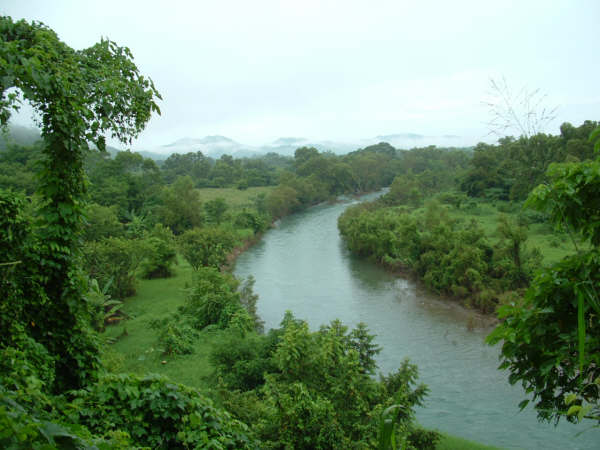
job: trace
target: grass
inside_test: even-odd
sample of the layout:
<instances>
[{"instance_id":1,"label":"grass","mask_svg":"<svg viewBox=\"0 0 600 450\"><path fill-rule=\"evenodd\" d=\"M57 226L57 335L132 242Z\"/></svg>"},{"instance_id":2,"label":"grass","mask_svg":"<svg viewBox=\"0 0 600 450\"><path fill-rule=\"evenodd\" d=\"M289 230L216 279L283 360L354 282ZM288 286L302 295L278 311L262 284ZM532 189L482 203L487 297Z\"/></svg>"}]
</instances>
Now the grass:
<instances>
[{"instance_id":1,"label":"grass","mask_svg":"<svg viewBox=\"0 0 600 450\"><path fill-rule=\"evenodd\" d=\"M436 447L436 450L499 450L499 447L488 446L475 442L464 439L444 433L443 433L440 441Z\"/></svg>"},{"instance_id":2,"label":"grass","mask_svg":"<svg viewBox=\"0 0 600 450\"><path fill-rule=\"evenodd\" d=\"M184 302L186 284L190 283L192 278L192 269L181 257L173 277L165 279L139 280L136 295L126 299L123 309L129 318L116 325L109 326L103 336L117 341L113 344L109 345L104 355L104 362L113 372L124 372L142 375L153 373L164 375L174 381L196 388L208 395L212 385L213 368L209 360L209 354L214 345L222 339L228 331L214 330L201 332L194 346L194 353L189 355L167 356L163 355L156 345L157 341L156 331L148 326L149 321L155 318L160 318L174 311ZM492 450L496 448L488 446L443 433L441 440L436 448L440 450Z\"/></svg>"},{"instance_id":3,"label":"grass","mask_svg":"<svg viewBox=\"0 0 600 450\"><path fill-rule=\"evenodd\" d=\"M157 332L149 327L149 323L152 319L161 318L176 310L184 302L186 285L190 283L192 278L192 269L181 257L173 277L165 279L139 280L136 295L125 300L123 310L130 318L107 329L103 336L117 341L108 346L105 358L108 367L114 372L127 372L143 375L149 373L156 373L168 376L172 380L205 391L208 387L207 379L213 374L208 357L213 344L219 340L222 331L203 331L195 343L193 354L173 357L163 355L157 344Z\"/></svg>"},{"instance_id":4,"label":"grass","mask_svg":"<svg viewBox=\"0 0 600 450\"><path fill-rule=\"evenodd\" d=\"M274 188L271 186L266 186L264 187L251 187L245 190L241 190L234 188L204 188L198 189L200 197L203 202L209 201L218 198L223 198L232 209L241 209L242 207L252 205L254 198L263 193L266 194Z\"/></svg>"},{"instance_id":5,"label":"grass","mask_svg":"<svg viewBox=\"0 0 600 450\"><path fill-rule=\"evenodd\" d=\"M151 319L162 318L176 310L185 300L185 287L192 282L192 268L180 257L172 278L165 279L139 280L136 295L125 300L123 311L129 316L126 320L108 327L103 335L111 344L107 344L103 357L106 367L115 372L126 372L141 375L156 373L167 376L172 380L198 389L207 395L214 384L211 378L214 373L209 357L211 350L216 343L222 340L227 331L217 330L201 332L194 345L194 352L189 355L165 356L157 346L157 332L149 327ZM206 188L200 190L204 202L222 196L232 208L240 208L249 203L261 192L266 192L271 188L251 188L247 190ZM495 448L443 433L437 450L489 450ZM489 209L489 213L477 216L486 230L492 233L496 227L497 213ZM467 220L470 214L461 214Z\"/></svg>"}]
</instances>

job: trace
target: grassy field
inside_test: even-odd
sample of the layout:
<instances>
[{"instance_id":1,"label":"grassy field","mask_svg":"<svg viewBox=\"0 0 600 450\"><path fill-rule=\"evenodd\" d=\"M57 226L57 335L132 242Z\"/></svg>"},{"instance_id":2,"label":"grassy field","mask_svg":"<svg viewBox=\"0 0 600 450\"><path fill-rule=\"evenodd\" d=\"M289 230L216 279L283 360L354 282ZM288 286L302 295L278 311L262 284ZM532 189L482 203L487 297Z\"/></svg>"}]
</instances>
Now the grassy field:
<instances>
[{"instance_id":1,"label":"grassy field","mask_svg":"<svg viewBox=\"0 0 600 450\"><path fill-rule=\"evenodd\" d=\"M218 198L223 198L232 209L241 209L242 207L252 205L253 199L257 197L260 194L267 193L274 188L271 186L267 186L263 187L251 187L245 190L241 190L234 188L206 188L198 189L200 197L203 202L209 201Z\"/></svg>"},{"instance_id":2,"label":"grassy field","mask_svg":"<svg viewBox=\"0 0 600 450\"><path fill-rule=\"evenodd\" d=\"M129 318L118 324L108 327L104 335L110 341L116 341L109 345L105 358L109 368L116 372L130 372L138 374L156 373L165 375L175 381L203 390L207 389L207 380L213 371L207 359L213 343L219 339L220 331L202 332L200 338L196 342L193 354L173 357L163 355L157 344L157 332L149 327L149 323L152 319L161 318L176 310L184 302L186 286L191 282L192 268L180 258L179 263L175 270L175 276L167 279L139 280L136 295L125 300L123 310Z\"/></svg>"}]
</instances>

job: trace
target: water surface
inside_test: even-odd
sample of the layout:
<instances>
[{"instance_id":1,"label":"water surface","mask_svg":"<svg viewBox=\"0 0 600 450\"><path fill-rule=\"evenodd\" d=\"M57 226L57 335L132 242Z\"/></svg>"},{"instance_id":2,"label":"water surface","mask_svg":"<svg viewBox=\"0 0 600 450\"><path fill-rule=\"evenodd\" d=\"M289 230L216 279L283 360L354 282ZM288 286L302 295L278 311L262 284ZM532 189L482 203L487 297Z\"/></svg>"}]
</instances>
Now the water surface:
<instances>
[{"instance_id":1,"label":"water surface","mask_svg":"<svg viewBox=\"0 0 600 450\"><path fill-rule=\"evenodd\" d=\"M377 359L381 371L385 373L395 370L406 356L418 366L421 380L431 388L424 407L417 410L417 418L422 425L488 444L509 448L542 449L600 449L600 431L594 430L574 436L589 426L562 424L556 428L552 425L539 423L532 408L519 412L517 405L524 397L521 387L508 385L506 372L497 371L499 350L484 344L483 340L490 330L483 318L450 302L441 301L426 293L410 280L400 279L372 264L355 258L347 251L337 231L337 218L349 204L356 202L351 200L340 203L316 206L305 212L285 218L256 245L240 256L236 264L235 274L242 277L252 275L256 278L255 291L259 294L258 311L267 329L278 326L286 310L291 310L296 317L306 320L313 331L337 317L350 327L364 321L383 348Z\"/></svg>"}]
</instances>

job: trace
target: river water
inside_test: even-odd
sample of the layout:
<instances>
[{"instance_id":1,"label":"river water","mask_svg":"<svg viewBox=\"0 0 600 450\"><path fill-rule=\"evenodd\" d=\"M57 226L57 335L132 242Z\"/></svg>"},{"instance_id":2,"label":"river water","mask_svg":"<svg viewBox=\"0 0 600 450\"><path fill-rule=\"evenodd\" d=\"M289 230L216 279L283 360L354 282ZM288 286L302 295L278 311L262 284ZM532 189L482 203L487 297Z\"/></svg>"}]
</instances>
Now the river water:
<instances>
[{"instance_id":1,"label":"river water","mask_svg":"<svg viewBox=\"0 0 600 450\"><path fill-rule=\"evenodd\" d=\"M278 326L286 310L291 310L297 318L305 319L313 330L337 317L351 327L363 321L377 337L375 342L383 348L377 359L381 373L387 373L396 369L406 356L419 367L420 381L431 388L425 406L417 410L417 419L424 426L487 444L507 448L542 449L600 449L600 432L596 429L575 436L590 425L562 424L556 427L538 422L531 407L520 413L517 405L524 397L522 387L508 385L507 373L497 370L499 349L484 345L484 338L491 330L485 319L450 302L441 301L426 293L412 281L398 278L372 264L353 257L344 246L337 229L337 218L345 208L356 201L348 200L337 204L315 206L304 212L284 218L277 227L267 232L261 241L240 256L236 262L235 275L242 277L252 275L256 278L255 292L259 294L258 311L268 329Z\"/></svg>"}]
</instances>

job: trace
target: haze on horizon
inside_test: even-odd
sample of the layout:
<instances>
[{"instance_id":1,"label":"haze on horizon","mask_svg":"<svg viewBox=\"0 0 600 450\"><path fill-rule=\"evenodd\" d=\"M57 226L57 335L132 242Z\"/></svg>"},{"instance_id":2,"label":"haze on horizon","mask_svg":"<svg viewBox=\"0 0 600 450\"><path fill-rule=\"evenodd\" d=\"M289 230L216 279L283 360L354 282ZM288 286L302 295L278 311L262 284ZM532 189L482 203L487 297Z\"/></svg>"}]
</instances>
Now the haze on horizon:
<instances>
[{"instance_id":1,"label":"haze on horizon","mask_svg":"<svg viewBox=\"0 0 600 450\"><path fill-rule=\"evenodd\" d=\"M131 49L141 73L152 78L162 96L161 115L153 118L132 149L151 149L183 138L222 135L250 145L261 145L286 136L350 142L382 135L413 133L429 136L460 135L460 145L472 145L482 140L492 142L496 139L487 135L488 108L482 103L487 97L490 79L504 76L515 91L525 86L547 94L546 105L558 106L557 117L544 131L557 134L560 123L567 121L579 126L585 119L600 120L600 92L595 89L600 66L596 47L600 39L600 3L596 1L494 1L419 2L378 1L284 2L273 1L171 2L101 2L4 0L0 12L15 19L38 20L52 28L62 40L75 49L85 48L105 37ZM31 113L24 109L14 122L27 125Z\"/></svg>"}]
</instances>

